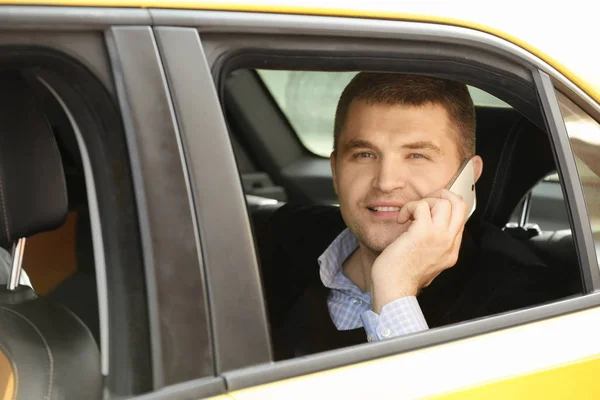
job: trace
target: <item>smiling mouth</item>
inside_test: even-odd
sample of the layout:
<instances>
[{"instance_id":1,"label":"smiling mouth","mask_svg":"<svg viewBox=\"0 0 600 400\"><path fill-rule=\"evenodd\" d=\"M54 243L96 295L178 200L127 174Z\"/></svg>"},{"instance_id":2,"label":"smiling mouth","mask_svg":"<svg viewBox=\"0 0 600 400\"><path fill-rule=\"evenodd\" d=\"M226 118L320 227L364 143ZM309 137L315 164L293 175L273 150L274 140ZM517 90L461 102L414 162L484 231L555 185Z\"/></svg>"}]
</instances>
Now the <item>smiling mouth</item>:
<instances>
[{"instance_id":1,"label":"smiling mouth","mask_svg":"<svg viewBox=\"0 0 600 400\"><path fill-rule=\"evenodd\" d=\"M367 207L370 211L377 212L399 212L401 208L402 207Z\"/></svg>"}]
</instances>

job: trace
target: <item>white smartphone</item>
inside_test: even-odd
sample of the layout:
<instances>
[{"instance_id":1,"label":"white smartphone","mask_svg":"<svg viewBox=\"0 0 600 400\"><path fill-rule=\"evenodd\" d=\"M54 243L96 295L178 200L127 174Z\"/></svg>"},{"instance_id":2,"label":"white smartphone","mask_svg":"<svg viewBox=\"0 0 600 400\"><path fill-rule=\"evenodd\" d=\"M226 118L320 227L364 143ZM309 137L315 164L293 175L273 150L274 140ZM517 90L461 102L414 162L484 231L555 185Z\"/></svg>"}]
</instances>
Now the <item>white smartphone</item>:
<instances>
[{"instance_id":1,"label":"white smartphone","mask_svg":"<svg viewBox=\"0 0 600 400\"><path fill-rule=\"evenodd\" d=\"M465 160L455 175L446 188L454 193L462 196L464 202L466 203L468 211L466 221L472 215L476 208L476 195L475 188L474 171L471 158L470 160Z\"/></svg>"}]
</instances>

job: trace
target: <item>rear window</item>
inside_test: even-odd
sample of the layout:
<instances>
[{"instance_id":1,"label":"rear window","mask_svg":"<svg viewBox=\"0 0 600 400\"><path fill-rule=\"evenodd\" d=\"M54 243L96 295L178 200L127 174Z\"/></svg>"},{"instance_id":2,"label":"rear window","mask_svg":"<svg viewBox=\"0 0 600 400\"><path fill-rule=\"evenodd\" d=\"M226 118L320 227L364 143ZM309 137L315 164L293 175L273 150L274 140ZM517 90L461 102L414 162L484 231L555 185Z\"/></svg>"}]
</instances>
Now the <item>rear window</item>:
<instances>
[{"instance_id":1,"label":"rear window","mask_svg":"<svg viewBox=\"0 0 600 400\"><path fill-rule=\"evenodd\" d=\"M357 72L327 72L305 71L265 70L257 70L258 74L305 147L314 154L324 157L329 157L333 147L333 133L335 109L339 98L343 90ZM486 107L510 107L508 104L482 90L472 87L468 87L475 105Z\"/></svg>"}]
</instances>

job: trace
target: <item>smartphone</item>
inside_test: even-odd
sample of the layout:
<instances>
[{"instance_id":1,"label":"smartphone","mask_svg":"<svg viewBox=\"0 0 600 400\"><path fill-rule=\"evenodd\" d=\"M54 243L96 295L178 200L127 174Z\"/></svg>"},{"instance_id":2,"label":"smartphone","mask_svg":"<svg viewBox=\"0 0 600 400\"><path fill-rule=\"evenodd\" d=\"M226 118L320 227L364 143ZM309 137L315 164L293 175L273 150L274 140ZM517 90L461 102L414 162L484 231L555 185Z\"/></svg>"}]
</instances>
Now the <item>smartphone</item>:
<instances>
[{"instance_id":1,"label":"smartphone","mask_svg":"<svg viewBox=\"0 0 600 400\"><path fill-rule=\"evenodd\" d=\"M466 203L468 211L466 219L467 221L476 209L476 195L475 188L474 171L471 158L470 160L465 160L455 175L446 188L454 193L462 196L464 202Z\"/></svg>"}]
</instances>

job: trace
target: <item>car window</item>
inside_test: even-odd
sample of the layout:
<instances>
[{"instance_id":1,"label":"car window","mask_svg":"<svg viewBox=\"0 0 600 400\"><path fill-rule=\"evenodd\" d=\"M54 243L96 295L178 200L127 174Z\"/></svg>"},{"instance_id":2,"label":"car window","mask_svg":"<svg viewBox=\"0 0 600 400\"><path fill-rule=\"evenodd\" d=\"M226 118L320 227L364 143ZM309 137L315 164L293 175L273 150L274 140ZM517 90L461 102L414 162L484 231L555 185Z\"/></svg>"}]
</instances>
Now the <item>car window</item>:
<instances>
[{"instance_id":1,"label":"car window","mask_svg":"<svg viewBox=\"0 0 600 400\"><path fill-rule=\"evenodd\" d=\"M334 118L337 102L343 90L357 72L292 71L278 70L256 70L275 101L290 123L304 146L313 153L323 157L328 157L332 150ZM508 104L486 92L477 88L469 86L470 93L476 106L489 107L510 107Z\"/></svg>"},{"instance_id":2,"label":"car window","mask_svg":"<svg viewBox=\"0 0 600 400\"><path fill-rule=\"evenodd\" d=\"M574 155L585 199L595 243L597 256L600 256L600 125L584 111L561 93L557 91L557 96Z\"/></svg>"},{"instance_id":3,"label":"car window","mask_svg":"<svg viewBox=\"0 0 600 400\"><path fill-rule=\"evenodd\" d=\"M226 110L233 135L269 144L262 158L273 154L276 163L287 154L286 146L273 144L285 137L291 138L297 147L302 147L293 136L298 134L306 146L318 145L317 155L328 156L333 140L333 124L339 97L355 72L280 71L252 70L238 70L231 74L225 87L229 102ZM490 202L488 193L492 193L494 201L512 205L542 178L547 176L534 191L536 212L531 215L533 221L539 221L544 230L554 231L570 228L560 183L550 175L556 170L548 134L523 115L519 110L488 94L472 87L468 87L470 96L479 107L477 113L476 134L481 157L489 172L478 181L481 197L478 206L483 213L487 206L500 208ZM304 266L316 263L318 258L328 259L324 252L345 226L340 224L339 209L325 207L318 216L319 226L332 230L324 236L314 234L315 249L297 265L291 264L294 250L286 248L286 241L297 243L296 235L315 229L312 224L315 217L311 208L295 208L297 203L302 204L303 199L299 198L277 213L278 217L270 219L264 217L278 209L266 207L249 208L250 217L254 225L261 272L264 283L265 297L271 321L275 321L275 326L284 326L280 319L283 313L290 320L303 322L304 313L291 311L282 311L290 301L286 296L288 292L280 293L279 286L285 287L287 280L304 281ZM329 161L320 159L308 169L295 155L287 165L282 161L283 172L291 182L282 181L281 185L293 196L292 182L301 184L304 178L310 183L318 182L319 178L332 187ZM551 292L557 299L568 290L568 294L577 293L580 288L572 288L580 283L573 239L569 236L561 243L566 250L567 257L560 264L572 277L565 286ZM526 242L534 235L526 236L517 228L502 236L511 246L514 239L523 241L525 248L531 247L529 255L539 257L544 262L555 259L554 252L546 246L546 235L533 243ZM271 331L276 360L291 358L295 355L286 345L294 342L287 337L279 338L280 332L276 328ZM497 155L504 161L502 147L512 146L522 149L511 154L510 162L524 168L533 163L541 164L541 168L526 173L520 168L508 168L500 173L493 172L502 168ZM296 278L287 277L275 264L292 265ZM370 302L367 294L359 293L352 303L358 307ZM530 186L510 185L509 181L518 179L528 182ZM250 154L264 149L255 144L247 147ZM289 229L285 221L297 220L293 230ZM488 220L503 226L507 220L496 221L493 216ZM527 149L538 145L536 154L532 155ZM270 165L258 163L259 167L264 165L265 171L273 171ZM307 194L316 188L315 183L306 187ZM290 123L281 125L282 117L280 110ZM515 126L525 134L515 136ZM297 152L307 158L316 159L303 152Z\"/></svg>"}]
</instances>

